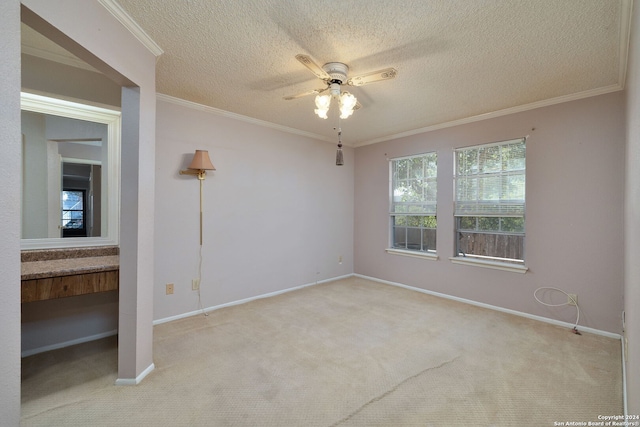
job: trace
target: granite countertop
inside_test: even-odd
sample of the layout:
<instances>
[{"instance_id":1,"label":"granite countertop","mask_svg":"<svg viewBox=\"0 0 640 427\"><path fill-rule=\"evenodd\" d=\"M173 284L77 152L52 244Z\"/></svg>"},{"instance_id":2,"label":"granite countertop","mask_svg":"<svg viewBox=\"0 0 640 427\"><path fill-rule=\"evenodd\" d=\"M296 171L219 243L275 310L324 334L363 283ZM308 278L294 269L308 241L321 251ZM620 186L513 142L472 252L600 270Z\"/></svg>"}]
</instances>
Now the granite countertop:
<instances>
[{"instance_id":1,"label":"granite countertop","mask_svg":"<svg viewBox=\"0 0 640 427\"><path fill-rule=\"evenodd\" d=\"M21 261L26 262L52 260L65 259L71 259L87 257L98 257L115 255L119 255L119 248L115 246L94 246L92 247L64 248L56 249L45 249L27 250L21 251Z\"/></svg>"},{"instance_id":2,"label":"granite countertop","mask_svg":"<svg viewBox=\"0 0 640 427\"><path fill-rule=\"evenodd\" d=\"M119 270L119 261L118 248L105 247L107 248L86 248L55 250L25 251L22 254L21 273L21 280L30 280L43 278L65 276L79 274L85 274L106 271Z\"/></svg>"},{"instance_id":3,"label":"granite countertop","mask_svg":"<svg viewBox=\"0 0 640 427\"><path fill-rule=\"evenodd\" d=\"M78 274L84 274L104 271L119 270L119 256L100 256L98 257L90 257L37 261L23 262L21 266L21 280L29 280Z\"/></svg>"}]
</instances>

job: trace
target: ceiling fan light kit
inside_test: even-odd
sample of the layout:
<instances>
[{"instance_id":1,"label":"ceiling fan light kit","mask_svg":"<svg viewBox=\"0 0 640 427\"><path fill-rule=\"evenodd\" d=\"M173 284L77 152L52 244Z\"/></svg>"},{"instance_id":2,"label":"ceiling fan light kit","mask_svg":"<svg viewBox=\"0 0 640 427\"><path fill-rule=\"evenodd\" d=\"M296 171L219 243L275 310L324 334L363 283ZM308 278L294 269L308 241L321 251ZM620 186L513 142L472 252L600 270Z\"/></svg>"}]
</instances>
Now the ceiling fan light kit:
<instances>
[{"instance_id":1,"label":"ceiling fan light kit","mask_svg":"<svg viewBox=\"0 0 640 427\"><path fill-rule=\"evenodd\" d=\"M328 118L327 114L330 106L331 99L331 95L317 95L315 99L315 103L317 108L314 110L315 114L319 117L323 119L327 119Z\"/></svg>"},{"instance_id":2,"label":"ceiling fan light kit","mask_svg":"<svg viewBox=\"0 0 640 427\"><path fill-rule=\"evenodd\" d=\"M356 107L357 101L356 97L350 93L345 91L340 96L340 112L341 110L340 118L345 119L352 115L355 107Z\"/></svg>"},{"instance_id":3,"label":"ceiling fan light kit","mask_svg":"<svg viewBox=\"0 0 640 427\"><path fill-rule=\"evenodd\" d=\"M349 78L348 75L349 68L346 64L339 62L330 62L326 63L321 67L308 56L303 54L299 54L294 57L327 85L323 88L311 90L300 94L284 97L285 100L291 100L314 94L316 95L315 101L316 107L314 111L319 117L324 119L328 118L328 112L332 98L338 99L340 111L340 118L345 119L352 115L353 111L361 107L354 95L348 92L340 90L342 85L359 86L378 81L392 79L397 76L397 71L393 68L388 68L363 74ZM330 95L323 94L321 93L330 90Z\"/></svg>"},{"instance_id":4,"label":"ceiling fan light kit","mask_svg":"<svg viewBox=\"0 0 640 427\"><path fill-rule=\"evenodd\" d=\"M298 54L295 58L306 67L318 78L326 84L325 88L311 90L300 94L284 97L285 100L292 100L309 95L316 94L314 114L323 119L327 119L332 98L337 98L340 112L339 119L345 119L351 116L355 110L361 107L354 95L346 91L341 91L341 85L359 86L378 81L392 79L397 76L397 71L393 68L384 69L348 78L349 67L345 63L335 62L329 62L320 67L308 55ZM336 165L344 165L341 136L341 130L338 126L338 147L336 155ZM321 94L329 89L329 94Z\"/></svg>"},{"instance_id":5,"label":"ceiling fan light kit","mask_svg":"<svg viewBox=\"0 0 640 427\"><path fill-rule=\"evenodd\" d=\"M340 119L345 119L352 115L357 103L357 100L355 96L348 92L338 92L338 95L334 95L332 90L332 95L317 95L315 99L316 108L314 111L317 116L323 119L328 119L328 112L332 98L337 98L339 103L340 115Z\"/></svg>"}]
</instances>

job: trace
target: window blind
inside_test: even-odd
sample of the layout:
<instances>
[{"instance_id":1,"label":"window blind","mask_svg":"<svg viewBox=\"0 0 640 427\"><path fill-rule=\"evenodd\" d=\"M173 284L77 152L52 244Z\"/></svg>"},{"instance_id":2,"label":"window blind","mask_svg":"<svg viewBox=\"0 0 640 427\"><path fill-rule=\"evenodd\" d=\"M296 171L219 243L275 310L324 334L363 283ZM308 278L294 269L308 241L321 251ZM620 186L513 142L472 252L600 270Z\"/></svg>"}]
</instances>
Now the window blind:
<instances>
[{"instance_id":1,"label":"window blind","mask_svg":"<svg viewBox=\"0 0 640 427\"><path fill-rule=\"evenodd\" d=\"M526 166L525 157L526 141L524 137L520 139L485 145L455 149L456 164L455 171L455 216L519 217L524 216L525 206L525 172Z\"/></svg>"},{"instance_id":2,"label":"window blind","mask_svg":"<svg viewBox=\"0 0 640 427\"><path fill-rule=\"evenodd\" d=\"M390 214L421 215L436 215L437 199L437 153L431 153L423 155L391 160L392 175L392 187L390 209Z\"/></svg>"}]
</instances>

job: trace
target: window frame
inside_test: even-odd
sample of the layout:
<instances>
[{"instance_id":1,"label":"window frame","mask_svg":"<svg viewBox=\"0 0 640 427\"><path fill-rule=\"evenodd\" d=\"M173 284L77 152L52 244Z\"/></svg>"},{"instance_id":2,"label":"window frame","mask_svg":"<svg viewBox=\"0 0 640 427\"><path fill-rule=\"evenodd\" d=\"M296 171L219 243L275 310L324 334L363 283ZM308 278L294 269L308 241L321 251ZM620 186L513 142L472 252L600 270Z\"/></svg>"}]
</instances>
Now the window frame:
<instances>
[{"instance_id":1,"label":"window frame","mask_svg":"<svg viewBox=\"0 0 640 427\"><path fill-rule=\"evenodd\" d=\"M63 202L61 212L61 225L63 237L85 237L87 233L87 226L86 222L87 214L87 189L63 188L62 192L62 196L64 199L65 193L80 193L82 208L80 209L65 209ZM65 213L82 212L82 227L77 228L73 227L66 227L65 220ZM69 218L66 222L74 220L74 218Z\"/></svg>"},{"instance_id":2,"label":"window frame","mask_svg":"<svg viewBox=\"0 0 640 427\"><path fill-rule=\"evenodd\" d=\"M437 163L438 155L436 151L431 151L423 153L389 159L389 220L388 227L389 231L387 253L429 259L437 259L437 193L438 167ZM410 187L414 187L410 181L422 180L422 197L418 200L400 202L396 200L399 182L404 182ZM411 165L407 165L407 173L404 177L398 178L396 171L399 161L421 159L423 171L419 177L411 177L408 169ZM419 249L408 248L410 238L408 234L410 230L416 230L419 234ZM403 227L405 231L404 247L396 245L396 231ZM417 225L410 225L409 218L420 218ZM397 222L401 217L406 223L398 225ZM431 173L427 173L430 162L432 164ZM433 249L428 247L434 245ZM434 225L430 226L431 221Z\"/></svg>"},{"instance_id":3,"label":"window frame","mask_svg":"<svg viewBox=\"0 0 640 427\"><path fill-rule=\"evenodd\" d=\"M460 264L469 264L524 273L529 269L525 266L526 222L525 214L526 200L526 137L465 147L455 148L453 157L454 163L453 184L454 218L454 256L449 259L453 262ZM460 247L460 240L463 235L492 235L496 238L521 237L522 241L521 259L508 258L499 254L474 254L464 253ZM481 170L480 150L475 164L470 169L476 172L463 175L460 174L459 160L461 153L482 149L490 149L498 146L500 167L499 171ZM519 157L521 166L504 169L504 153L502 147L522 144L523 156ZM479 182L486 179L494 179L498 184L492 189L500 194L498 198L484 199L480 198L480 193L485 190ZM517 181L521 177L522 182L515 192L522 191L522 198L503 198L505 189L511 184L510 177ZM521 218L521 230L502 230L506 218ZM493 219L497 219L498 229L482 229L479 225L480 219ZM474 218L475 229L461 228L460 223L464 218ZM470 193L475 193L475 198L468 198L469 193L462 195L467 197L461 198L460 192L473 186L475 182L475 189ZM461 179L467 179L467 184L461 191ZM483 159L488 161L488 156Z\"/></svg>"}]
</instances>

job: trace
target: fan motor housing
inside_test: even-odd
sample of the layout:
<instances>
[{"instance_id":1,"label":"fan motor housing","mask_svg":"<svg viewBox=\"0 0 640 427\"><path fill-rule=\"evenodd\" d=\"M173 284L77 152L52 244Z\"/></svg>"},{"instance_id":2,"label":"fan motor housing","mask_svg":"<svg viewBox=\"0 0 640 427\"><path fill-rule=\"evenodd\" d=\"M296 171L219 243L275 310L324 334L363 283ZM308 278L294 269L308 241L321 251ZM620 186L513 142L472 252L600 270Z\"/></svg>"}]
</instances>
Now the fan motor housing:
<instances>
[{"instance_id":1,"label":"fan motor housing","mask_svg":"<svg viewBox=\"0 0 640 427\"><path fill-rule=\"evenodd\" d=\"M331 78L330 83L337 83L341 84L347 81L348 66L346 64L337 62L331 62L323 65L323 69Z\"/></svg>"}]
</instances>

